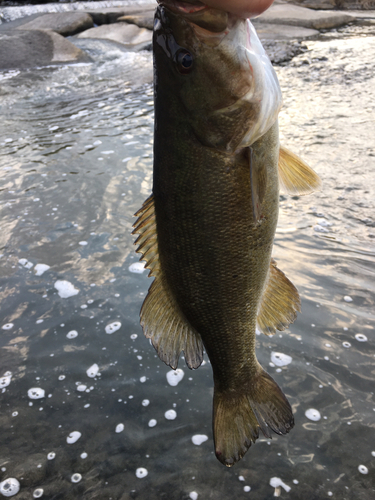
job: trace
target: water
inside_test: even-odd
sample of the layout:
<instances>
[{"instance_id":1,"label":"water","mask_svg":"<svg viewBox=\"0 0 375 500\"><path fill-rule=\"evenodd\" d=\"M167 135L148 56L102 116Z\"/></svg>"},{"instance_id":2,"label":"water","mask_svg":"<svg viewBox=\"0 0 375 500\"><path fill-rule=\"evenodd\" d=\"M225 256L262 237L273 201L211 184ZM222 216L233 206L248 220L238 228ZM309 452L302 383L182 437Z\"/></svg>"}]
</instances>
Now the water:
<instances>
[{"instance_id":1,"label":"water","mask_svg":"<svg viewBox=\"0 0 375 500\"><path fill-rule=\"evenodd\" d=\"M0 421L1 425L0 482L15 478L21 484L17 498L84 499L270 499L277 493L283 498L312 500L324 498L371 500L375 495L374 385L375 213L374 147L373 134L375 98L374 59L375 37L342 36L307 43L309 50L287 66L277 68L285 103L280 116L281 142L308 161L323 178L322 192L303 197L281 196L280 221L273 253L279 265L301 290L302 312L290 329L271 338L258 336L258 359L285 391L295 411L296 426L288 436L259 440L236 466L227 470L214 458L211 427L212 378L209 360L196 371L189 371L181 359L177 377L157 357L139 327L139 310L151 281L137 264L131 233L134 213L151 191L153 114L151 53L126 53L108 42L80 40L79 44L93 55L94 64L1 73L0 173L1 177L0 269L1 319Z\"/></svg>"}]
</instances>

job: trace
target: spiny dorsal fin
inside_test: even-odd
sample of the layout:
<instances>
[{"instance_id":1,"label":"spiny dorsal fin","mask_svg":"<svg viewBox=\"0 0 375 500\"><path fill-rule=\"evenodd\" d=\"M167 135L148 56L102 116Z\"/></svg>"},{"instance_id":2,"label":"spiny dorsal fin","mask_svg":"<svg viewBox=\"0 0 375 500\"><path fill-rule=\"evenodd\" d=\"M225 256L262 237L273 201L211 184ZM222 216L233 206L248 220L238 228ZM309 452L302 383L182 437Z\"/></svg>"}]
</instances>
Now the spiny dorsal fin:
<instances>
[{"instance_id":1,"label":"spiny dorsal fin","mask_svg":"<svg viewBox=\"0 0 375 500\"><path fill-rule=\"evenodd\" d=\"M290 194L306 194L311 192L320 188L321 184L320 177L304 162L296 155L284 147L280 146L280 149L278 167L280 185L283 190Z\"/></svg>"},{"instance_id":2,"label":"spiny dorsal fin","mask_svg":"<svg viewBox=\"0 0 375 500\"><path fill-rule=\"evenodd\" d=\"M180 354L184 350L185 360L189 368L194 369L199 367L203 360L203 345L200 335L187 321L180 310L170 290L160 267L158 251L156 223L153 196L150 196L144 203L141 209L135 214L138 218L134 225L133 234L139 234L135 243L139 245L136 251L142 254L141 260L146 260L146 268L150 270L149 276L155 276L155 280L151 285L141 309L141 322L146 338L150 339L161 360L175 370L177 367Z\"/></svg>"},{"instance_id":3,"label":"spiny dorsal fin","mask_svg":"<svg viewBox=\"0 0 375 500\"><path fill-rule=\"evenodd\" d=\"M258 329L267 335L272 335L276 333L276 329L282 331L286 329L296 318L301 306L299 294L296 288L285 275L285 274L276 267L276 263L272 258L268 278L258 311L257 322Z\"/></svg>"}]
</instances>

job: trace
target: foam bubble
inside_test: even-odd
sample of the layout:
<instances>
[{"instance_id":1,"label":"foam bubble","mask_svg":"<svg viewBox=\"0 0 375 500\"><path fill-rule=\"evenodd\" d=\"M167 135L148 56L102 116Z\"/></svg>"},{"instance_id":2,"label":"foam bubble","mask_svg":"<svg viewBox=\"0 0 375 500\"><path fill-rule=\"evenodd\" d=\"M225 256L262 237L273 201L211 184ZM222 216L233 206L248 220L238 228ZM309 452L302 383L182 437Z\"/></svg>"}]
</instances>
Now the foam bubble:
<instances>
[{"instance_id":1,"label":"foam bubble","mask_svg":"<svg viewBox=\"0 0 375 500\"><path fill-rule=\"evenodd\" d=\"M237 478L241 481L245 481L244 475L243 477L242 475Z\"/></svg>"},{"instance_id":2,"label":"foam bubble","mask_svg":"<svg viewBox=\"0 0 375 500\"><path fill-rule=\"evenodd\" d=\"M14 324L12 323L6 323L8 324L4 324L2 327L3 330L9 330L13 328Z\"/></svg>"},{"instance_id":3,"label":"foam bubble","mask_svg":"<svg viewBox=\"0 0 375 500\"><path fill-rule=\"evenodd\" d=\"M372 451L371 454L374 458L375 456L375 451Z\"/></svg>"},{"instance_id":4,"label":"foam bubble","mask_svg":"<svg viewBox=\"0 0 375 500\"><path fill-rule=\"evenodd\" d=\"M121 322L113 322L105 327L105 331L107 334L111 334L115 332L121 328Z\"/></svg>"},{"instance_id":5,"label":"foam bubble","mask_svg":"<svg viewBox=\"0 0 375 500\"><path fill-rule=\"evenodd\" d=\"M73 330L69 332L68 333L66 336L68 339L72 339L78 336L78 332L75 330Z\"/></svg>"},{"instance_id":6,"label":"foam bubble","mask_svg":"<svg viewBox=\"0 0 375 500\"><path fill-rule=\"evenodd\" d=\"M11 375L4 375L4 376L0 378L0 389L4 388L10 385L11 379Z\"/></svg>"},{"instance_id":7,"label":"foam bubble","mask_svg":"<svg viewBox=\"0 0 375 500\"><path fill-rule=\"evenodd\" d=\"M9 478L0 483L0 492L3 496L8 497L14 496L15 495L19 492L20 488L20 484L18 480L14 478Z\"/></svg>"},{"instance_id":8,"label":"foam bubble","mask_svg":"<svg viewBox=\"0 0 375 500\"><path fill-rule=\"evenodd\" d=\"M128 269L130 270L129 271L133 273L142 274L145 270L145 264L142 262L138 262L131 264Z\"/></svg>"},{"instance_id":9,"label":"foam bubble","mask_svg":"<svg viewBox=\"0 0 375 500\"><path fill-rule=\"evenodd\" d=\"M147 406L151 403L150 402L148 399L144 399L142 402L142 406L146 407Z\"/></svg>"},{"instance_id":10,"label":"foam bubble","mask_svg":"<svg viewBox=\"0 0 375 500\"><path fill-rule=\"evenodd\" d=\"M124 428L124 424L121 423L117 425L115 431L116 433L120 433L123 432Z\"/></svg>"},{"instance_id":11,"label":"foam bubble","mask_svg":"<svg viewBox=\"0 0 375 500\"><path fill-rule=\"evenodd\" d=\"M141 383L145 383L147 379L146 376L142 376L141 378L140 376L140 381Z\"/></svg>"},{"instance_id":12,"label":"foam bubble","mask_svg":"<svg viewBox=\"0 0 375 500\"><path fill-rule=\"evenodd\" d=\"M174 420L177 416L177 415L176 411L171 409L171 410L166 411L164 415L167 420Z\"/></svg>"},{"instance_id":13,"label":"foam bubble","mask_svg":"<svg viewBox=\"0 0 375 500\"><path fill-rule=\"evenodd\" d=\"M66 439L67 443L69 444L73 444L79 440L82 434L78 431L74 431L69 434L69 435Z\"/></svg>"},{"instance_id":14,"label":"foam bubble","mask_svg":"<svg viewBox=\"0 0 375 500\"><path fill-rule=\"evenodd\" d=\"M309 419L313 421L318 421L321 419L321 415L319 411L311 408L305 411L305 416Z\"/></svg>"},{"instance_id":15,"label":"foam bubble","mask_svg":"<svg viewBox=\"0 0 375 500\"><path fill-rule=\"evenodd\" d=\"M277 366L285 366L291 363L292 361L292 357L288 355L278 352L271 352L271 361Z\"/></svg>"},{"instance_id":16,"label":"foam bubble","mask_svg":"<svg viewBox=\"0 0 375 500\"><path fill-rule=\"evenodd\" d=\"M19 259L18 263L27 269L31 269L32 268L34 264L26 259L24 258L20 259Z\"/></svg>"},{"instance_id":17,"label":"foam bubble","mask_svg":"<svg viewBox=\"0 0 375 500\"><path fill-rule=\"evenodd\" d=\"M45 390L44 390L40 388L32 388L28 390L28 397L31 399L40 399L45 397Z\"/></svg>"},{"instance_id":18,"label":"foam bubble","mask_svg":"<svg viewBox=\"0 0 375 500\"><path fill-rule=\"evenodd\" d=\"M152 419L148 422L148 426L151 427L151 428L156 426L157 425L157 421L156 419Z\"/></svg>"},{"instance_id":19,"label":"foam bubble","mask_svg":"<svg viewBox=\"0 0 375 500\"><path fill-rule=\"evenodd\" d=\"M77 387L77 391L82 392L86 391L87 387L87 385L83 384L79 384Z\"/></svg>"},{"instance_id":20,"label":"foam bubble","mask_svg":"<svg viewBox=\"0 0 375 500\"><path fill-rule=\"evenodd\" d=\"M69 297L77 295L79 292L79 290L75 288L73 284L68 281L64 280L57 280L54 284L54 288L58 291L58 295L62 298L69 298Z\"/></svg>"},{"instance_id":21,"label":"foam bubble","mask_svg":"<svg viewBox=\"0 0 375 500\"><path fill-rule=\"evenodd\" d=\"M44 490L41 488L36 488L38 489L34 490L33 494L33 498L41 498L43 496Z\"/></svg>"},{"instance_id":22,"label":"foam bubble","mask_svg":"<svg viewBox=\"0 0 375 500\"><path fill-rule=\"evenodd\" d=\"M143 468L137 468L136 473L135 473L137 478L143 478L147 476L148 474L148 473L147 469Z\"/></svg>"},{"instance_id":23,"label":"foam bubble","mask_svg":"<svg viewBox=\"0 0 375 500\"><path fill-rule=\"evenodd\" d=\"M139 336L137 334L133 334L129 337L133 340L135 339Z\"/></svg>"},{"instance_id":24,"label":"foam bubble","mask_svg":"<svg viewBox=\"0 0 375 500\"><path fill-rule=\"evenodd\" d=\"M349 303L353 301L353 299L349 296L344 296L344 301Z\"/></svg>"},{"instance_id":25,"label":"foam bubble","mask_svg":"<svg viewBox=\"0 0 375 500\"><path fill-rule=\"evenodd\" d=\"M362 474L368 474L368 472L369 472L367 467L363 465L359 465L358 467L358 471Z\"/></svg>"},{"instance_id":26,"label":"foam bubble","mask_svg":"<svg viewBox=\"0 0 375 500\"><path fill-rule=\"evenodd\" d=\"M49 269L51 267L45 264L37 264L34 269L36 271L35 274L36 276L40 276Z\"/></svg>"},{"instance_id":27,"label":"foam bubble","mask_svg":"<svg viewBox=\"0 0 375 500\"><path fill-rule=\"evenodd\" d=\"M244 488L243 488L245 492L249 492L251 489L251 487L247 485L248 486L244 486Z\"/></svg>"},{"instance_id":28,"label":"foam bubble","mask_svg":"<svg viewBox=\"0 0 375 500\"><path fill-rule=\"evenodd\" d=\"M167 372L166 377L169 384L169 385L173 386L177 386L179 382L183 379L184 375L184 374L183 370L178 368L179 369L173 370L169 370L171 371Z\"/></svg>"},{"instance_id":29,"label":"foam bubble","mask_svg":"<svg viewBox=\"0 0 375 500\"><path fill-rule=\"evenodd\" d=\"M364 342L368 341L368 338L363 334L357 333L355 336L356 340L360 342Z\"/></svg>"},{"instance_id":30,"label":"foam bubble","mask_svg":"<svg viewBox=\"0 0 375 500\"><path fill-rule=\"evenodd\" d=\"M204 442L208 440L208 436L206 435L197 434L197 435L192 436L192 440L193 444L197 445L201 445Z\"/></svg>"},{"instance_id":31,"label":"foam bubble","mask_svg":"<svg viewBox=\"0 0 375 500\"><path fill-rule=\"evenodd\" d=\"M345 341L342 343L343 347L348 348L352 347L351 346L351 344L349 342Z\"/></svg>"},{"instance_id":32,"label":"foam bubble","mask_svg":"<svg viewBox=\"0 0 375 500\"><path fill-rule=\"evenodd\" d=\"M289 492L291 489L291 487L290 487L284 483L281 479L277 477L274 477L270 479L270 485L275 488L282 487L283 487L286 492Z\"/></svg>"},{"instance_id":33,"label":"foam bubble","mask_svg":"<svg viewBox=\"0 0 375 500\"><path fill-rule=\"evenodd\" d=\"M82 475L78 473L74 473L71 477L71 482L73 483L77 483L81 481L82 479Z\"/></svg>"},{"instance_id":34,"label":"foam bubble","mask_svg":"<svg viewBox=\"0 0 375 500\"><path fill-rule=\"evenodd\" d=\"M198 498L198 493L194 491L193 491L189 493L189 498L192 500L197 500Z\"/></svg>"},{"instance_id":35,"label":"foam bubble","mask_svg":"<svg viewBox=\"0 0 375 500\"><path fill-rule=\"evenodd\" d=\"M89 367L86 371L87 376L91 378L92 378L96 377L99 371L99 368L97 364L95 362L93 365Z\"/></svg>"},{"instance_id":36,"label":"foam bubble","mask_svg":"<svg viewBox=\"0 0 375 500\"><path fill-rule=\"evenodd\" d=\"M86 459L88 456L89 455L85 452L84 452L79 456L83 459Z\"/></svg>"},{"instance_id":37,"label":"foam bubble","mask_svg":"<svg viewBox=\"0 0 375 500\"><path fill-rule=\"evenodd\" d=\"M52 460L56 457L56 453L54 452L50 452L49 454L48 452L47 458L48 460Z\"/></svg>"}]
</instances>

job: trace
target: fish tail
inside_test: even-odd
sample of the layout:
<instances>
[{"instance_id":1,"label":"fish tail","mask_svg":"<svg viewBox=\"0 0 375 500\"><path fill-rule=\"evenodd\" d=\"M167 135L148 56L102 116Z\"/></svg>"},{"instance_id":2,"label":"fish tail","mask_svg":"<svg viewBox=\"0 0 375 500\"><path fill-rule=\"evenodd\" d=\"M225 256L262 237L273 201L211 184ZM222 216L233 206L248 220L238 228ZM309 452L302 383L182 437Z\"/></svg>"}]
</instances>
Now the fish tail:
<instances>
[{"instance_id":1,"label":"fish tail","mask_svg":"<svg viewBox=\"0 0 375 500\"><path fill-rule=\"evenodd\" d=\"M278 385L261 367L260 372L249 380L247 386L232 390L219 391L215 386L213 413L213 429L216 455L219 461L229 467L241 459L251 445L259 436L260 429L266 438L271 438L270 430L280 435L286 434L294 427L294 418L290 404Z\"/></svg>"}]
</instances>

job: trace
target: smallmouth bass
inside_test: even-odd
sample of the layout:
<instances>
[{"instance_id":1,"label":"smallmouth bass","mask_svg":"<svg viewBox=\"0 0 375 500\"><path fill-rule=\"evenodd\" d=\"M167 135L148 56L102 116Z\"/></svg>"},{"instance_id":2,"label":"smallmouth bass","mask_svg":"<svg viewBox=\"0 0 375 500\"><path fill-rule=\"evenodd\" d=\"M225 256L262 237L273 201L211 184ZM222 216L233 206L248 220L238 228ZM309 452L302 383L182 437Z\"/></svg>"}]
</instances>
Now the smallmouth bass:
<instances>
[{"instance_id":1,"label":"smallmouth bass","mask_svg":"<svg viewBox=\"0 0 375 500\"><path fill-rule=\"evenodd\" d=\"M212 364L214 382L213 429L216 457L229 468L242 457L261 432L268 438L272 433L287 434L295 424L289 402L275 381L263 370L255 355L256 327L267 335L286 328L295 319L300 307L300 299L296 288L277 267L271 256L278 215L279 184L290 192L308 192L319 186L319 177L302 161L279 144L277 118L282 101L277 77L250 21L210 8L199 2L178 2L174 0L160 0L155 15L153 46L154 56L155 120L153 193L138 211L133 233L139 235L135 243L154 279L141 310L141 325L163 362L175 369L182 351L189 369L197 369L202 362L204 348Z\"/></svg>"}]
</instances>

